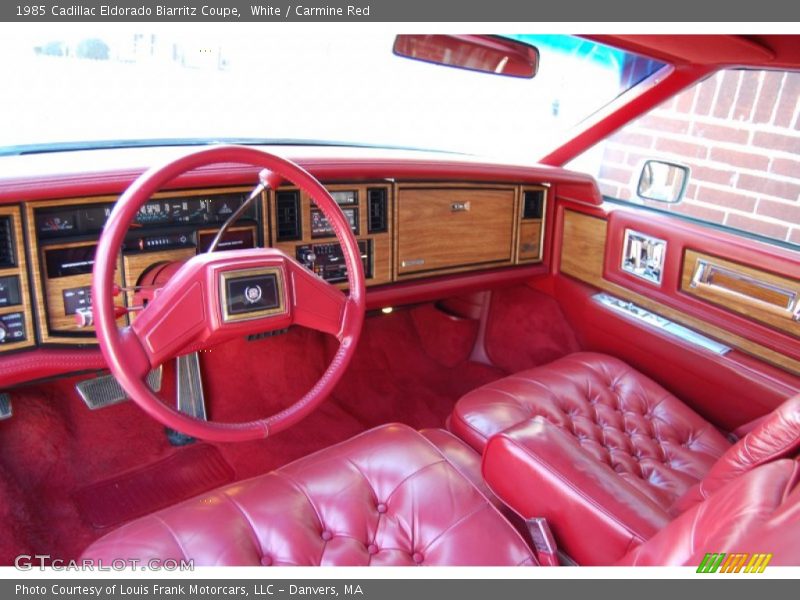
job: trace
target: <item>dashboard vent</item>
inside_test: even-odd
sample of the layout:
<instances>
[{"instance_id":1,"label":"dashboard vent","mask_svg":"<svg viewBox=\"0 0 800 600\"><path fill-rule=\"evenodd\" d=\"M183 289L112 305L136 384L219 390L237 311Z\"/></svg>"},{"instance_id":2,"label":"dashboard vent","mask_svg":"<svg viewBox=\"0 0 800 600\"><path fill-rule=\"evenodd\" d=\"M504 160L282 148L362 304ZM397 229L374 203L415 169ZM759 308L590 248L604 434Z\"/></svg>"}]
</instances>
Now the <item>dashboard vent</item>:
<instances>
[{"instance_id":1,"label":"dashboard vent","mask_svg":"<svg viewBox=\"0 0 800 600\"><path fill-rule=\"evenodd\" d=\"M15 265L15 261L13 245L12 224L10 216L4 216L0 218L0 268L11 267Z\"/></svg>"},{"instance_id":2,"label":"dashboard vent","mask_svg":"<svg viewBox=\"0 0 800 600\"><path fill-rule=\"evenodd\" d=\"M276 196L276 209L277 241L287 241L298 240L302 238L302 234L300 212L300 197L299 192L293 191L289 192L278 192Z\"/></svg>"},{"instance_id":3,"label":"dashboard vent","mask_svg":"<svg viewBox=\"0 0 800 600\"><path fill-rule=\"evenodd\" d=\"M541 219L543 214L544 202L545 194L543 190L534 190L532 191L525 191L523 198L523 219Z\"/></svg>"},{"instance_id":4,"label":"dashboard vent","mask_svg":"<svg viewBox=\"0 0 800 600\"><path fill-rule=\"evenodd\" d=\"M388 231L388 213L387 188L372 188L368 190L368 208L369 212L368 233L382 233Z\"/></svg>"}]
</instances>

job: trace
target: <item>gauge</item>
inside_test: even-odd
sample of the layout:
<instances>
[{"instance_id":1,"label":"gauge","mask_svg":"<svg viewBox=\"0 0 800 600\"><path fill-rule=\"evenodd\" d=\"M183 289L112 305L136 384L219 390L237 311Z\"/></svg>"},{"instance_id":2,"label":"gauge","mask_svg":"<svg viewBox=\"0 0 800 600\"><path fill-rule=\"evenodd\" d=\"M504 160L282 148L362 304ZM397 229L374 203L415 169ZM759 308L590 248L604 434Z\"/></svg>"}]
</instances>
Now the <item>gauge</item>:
<instances>
[{"instance_id":1,"label":"gauge","mask_svg":"<svg viewBox=\"0 0 800 600\"><path fill-rule=\"evenodd\" d=\"M226 217L233 213L236 207L237 209L236 199L232 199L226 197L222 197L212 203L213 213L221 217Z\"/></svg>"},{"instance_id":2,"label":"gauge","mask_svg":"<svg viewBox=\"0 0 800 600\"><path fill-rule=\"evenodd\" d=\"M148 202L139 209L136 219L136 223L145 224L160 223L170 221L169 207L166 203L163 205L159 202Z\"/></svg>"},{"instance_id":3,"label":"gauge","mask_svg":"<svg viewBox=\"0 0 800 600\"><path fill-rule=\"evenodd\" d=\"M74 212L64 212L66 213L49 214L41 216L38 220L38 227L40 233L51 234L59 232L73 231L77 225Z\"/></svg>"},{"instance_id":4,"label":"gauge","mask_svg":"<svg viewBox=\"0 0 800 600\"><path fill-rule=\"evenodd\" d=\"M187 200L174 200L165 202L165 208L170 216L170 220L174 222L188 221L189 207Z\"/></svg>"},{"instance_id":5,"label":"gauge","mask_svg":"<svg viewBox=\"0 0 800 600\"><path fill-rule=\"evenodd\" d=\"M110 206L95 206L84 209L79 212L79 217L81 225L80 229L84 232L100 232L105 225L111 210Z\"/></svg>"}]
</instances>

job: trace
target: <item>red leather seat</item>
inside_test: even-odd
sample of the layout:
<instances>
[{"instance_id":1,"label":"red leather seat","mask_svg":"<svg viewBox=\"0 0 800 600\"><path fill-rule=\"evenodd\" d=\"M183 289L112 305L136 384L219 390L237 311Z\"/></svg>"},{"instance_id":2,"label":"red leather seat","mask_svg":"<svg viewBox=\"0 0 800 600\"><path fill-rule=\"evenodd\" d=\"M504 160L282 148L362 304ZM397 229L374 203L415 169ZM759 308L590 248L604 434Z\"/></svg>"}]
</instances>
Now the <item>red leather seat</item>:
<instances>
[{"instance_id":1,"label":"red leather seat","mask_svg":"<svg viewBox=\"0 0 800 600\"><path fill-rule=\"evenodd\" d=\"M615 564L631 566L699 565L706 554L771 554L770 565L800 566L800 465L796 460L780 459L757 467L728 482L707 498L682 514L648 541L632 550Z\"/></svg>"},{"instance_id":2,"label":"red leather seat","mask_svg":"<svg viewBox=\"0 0 800 600\"><path fill-rule=\"evenodd\" d=\"M472 391L458 401L450 420L450 430L481 452L490 436L539 416L556 425L573 437L588 454L612 469L633 488L666 511L682 495L705 476L716 461L732 444L709 423L660 386L618 359L597 353L575 353L546 365L515 374Z\"/></svg>"},{"instance_id":3,"label":"red leather seat","mask_svg":"<svg viewBox=\"0 0 800 600\"><path fill-rule=\"evenodd\" d=\"M196 565L526 565L536 564L525 542L469 478L476 477L478 457L446 432L426 432L425 436L403 425L388 425L364 433L352 439L302 459L273 472L219 489L123 526L89 546L83 556L106 561L132 556L144 562L150 559L194 559Z\"/></svg>"},{"instance_id":4,"label":"red leather seat","mask_svg":"<svg viewBox=\"0 0 800 600\"><path fill-rule=\"evenodd\" d=\"M733 446L721 434L672 395L620 361L602 355L581 353L500 381L471 392L459 401L450 423L453 430L484 451L483 473L493 491L522 518L547 517L560 546L580 564L611 564L667 527L675 517L690 511L730 483L758 467L795 455L800 447L800 397L791 398Z\"/></svg>"}]
</instances>

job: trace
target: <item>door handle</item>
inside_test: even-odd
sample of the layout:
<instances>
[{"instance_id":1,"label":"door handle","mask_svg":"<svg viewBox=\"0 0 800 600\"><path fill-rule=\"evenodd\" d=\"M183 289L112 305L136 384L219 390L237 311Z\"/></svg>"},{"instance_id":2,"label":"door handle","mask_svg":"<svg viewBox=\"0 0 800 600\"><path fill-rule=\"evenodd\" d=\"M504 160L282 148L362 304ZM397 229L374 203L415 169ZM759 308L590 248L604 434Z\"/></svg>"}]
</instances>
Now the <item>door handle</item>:
<instances>
[{"instance_id":1,"label":"door handle","mask_svg":"<svg viewBox=\"0 0 800 600\"><path fill-rule=\"evenodd\" d=\"M704 289L711 293L745 302L751 305L784 317L789 317L796 321L800 320L800 300L796 291L769 282L763 281L751 275L717 265L702 259L697 259L691 281L690 287L700 290Z\"/></svg>"}]
</instances>

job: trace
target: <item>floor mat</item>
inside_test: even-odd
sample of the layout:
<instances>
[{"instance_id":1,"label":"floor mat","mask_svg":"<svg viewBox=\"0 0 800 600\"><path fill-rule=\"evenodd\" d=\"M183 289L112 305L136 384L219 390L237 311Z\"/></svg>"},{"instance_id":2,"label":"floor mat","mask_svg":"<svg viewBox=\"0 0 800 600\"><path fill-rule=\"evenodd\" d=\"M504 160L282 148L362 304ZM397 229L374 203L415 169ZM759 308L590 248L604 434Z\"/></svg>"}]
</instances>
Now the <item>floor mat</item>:
<instances>
[{"instance_id":1,"label":"floor mat","mask_svg":"<svg viewBox=\"0 0 800 600\"><path fill-rule=\"evenodd\" d=\"M234 480L234 471L215 447L203 443L180 449L167 458L119 476L86 487L76 492L75 499L81 513L88 522L98 529L107 528L153 512L230 482Z\"/></svg>"}]
</instances>

